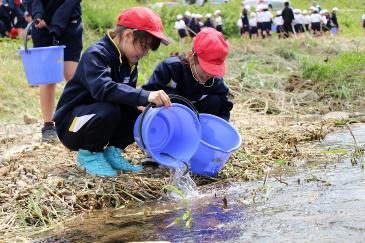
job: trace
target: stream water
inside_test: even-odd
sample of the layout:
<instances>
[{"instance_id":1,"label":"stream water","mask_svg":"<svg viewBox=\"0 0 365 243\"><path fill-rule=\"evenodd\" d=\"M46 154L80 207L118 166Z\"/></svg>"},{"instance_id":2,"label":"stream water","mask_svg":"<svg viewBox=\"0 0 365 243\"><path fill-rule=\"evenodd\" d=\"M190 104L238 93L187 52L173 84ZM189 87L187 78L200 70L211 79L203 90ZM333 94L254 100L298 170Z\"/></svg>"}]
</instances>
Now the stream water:
<instances>
[{"instance_id":1,"label":"stream water","mask_svg":"<svg viewBox=\"0 0 365 243\"><path fill-rule=\"evenodd\" d=\"M92 242L119 242L157 240L175 242L302 242L364 242L365 236L365 172L360 164L352 165L349 158L331 163L305 166L293 175L277 178L271 177L264 181L243 182L220 188L209 188L189 199L189 206L192 212L192 229L185 228L181 223L165 228L172 222L186 211L186 207L177 202L163 201L147 205L142 208L128 209L96 214L74 224L69 225L50 236L36 240L36 242L73 242L77 241ZM346 128L338 132L327 135L321 145L325 150L338 149L351 150L353 146L353 138ZM357 142L362 147L365 143L365 124L352 125L352 130Z\"/></svg>"}]
</instances>

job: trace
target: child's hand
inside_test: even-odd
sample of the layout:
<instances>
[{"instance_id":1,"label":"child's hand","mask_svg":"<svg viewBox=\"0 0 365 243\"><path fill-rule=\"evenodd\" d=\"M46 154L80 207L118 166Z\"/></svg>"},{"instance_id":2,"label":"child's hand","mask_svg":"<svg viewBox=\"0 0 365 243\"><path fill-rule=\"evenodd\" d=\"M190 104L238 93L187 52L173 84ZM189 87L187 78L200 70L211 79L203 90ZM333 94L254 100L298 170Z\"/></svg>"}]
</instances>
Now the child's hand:
<instances>
[{"instance_id":1,"label":"child's hand","mask_svg":"<svg viewBox=\"0 0 365 243\"><path fill-rule=\"evenodd\" d=\"M46 22L42 19L37 19L35 22L35 27L41 29L47 26Z\"/></svg>"},{"instance_id":2,"label":"child's hand","mask_svg":"<svg viewBox=\"0 0 365 243\"><path fill-rule=\"evenodd\" d=\"M163 90L158 90L160 91L154 91L150 92L150 94L148 98L148 102L152 103L158 106L163 105L166 107L170 107L171 106L171 102L169 97L168 96Z\"/></svg>"},{"instance_id":3,"label":"child's hand","mask_svg":"<svg viewBox=\"0 0 365 243\"><path fill-rule=\"evenodd\" d=\"M144 111L146 107L144 106L137 106L137 110L141 111L139 112L144 112Z\"/></svg>"}]
</instances>

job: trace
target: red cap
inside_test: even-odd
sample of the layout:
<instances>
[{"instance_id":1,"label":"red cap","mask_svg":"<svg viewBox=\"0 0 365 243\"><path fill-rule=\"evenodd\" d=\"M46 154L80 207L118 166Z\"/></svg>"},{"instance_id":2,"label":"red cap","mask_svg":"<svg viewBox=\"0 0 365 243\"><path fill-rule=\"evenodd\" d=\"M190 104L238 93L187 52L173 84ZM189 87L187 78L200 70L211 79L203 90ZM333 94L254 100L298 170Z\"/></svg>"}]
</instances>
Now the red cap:
<instances>
[{"instance_id":1,"label":"red cap","mask_svg":"<svg viewBox=\"0 0 365 243\"><path fill-rule=\"evenodd\" d=\"M163 27L161 19L158 15L151 10L147 8L143 7L134 7L124 11L119 14L117 26L123 26L128 28L142 30L147 32L161 40L164 45L168 45L171 41L163 34Z\"/></svg>"},{"instance_id":2,"label":"red cap","mask_svg":"<svg viewBox=\"0 0 365 243\"><path fill-rule=\"evenodd\" d=\"M225 64L225 60L228 54L228 45L224 38L223 33L219 32L213 28L203 28L196 36L193 47L196 54L198 58L199 64L204 71L210 74L223 77L226 71Z\"/></svg>"}]
</instances>

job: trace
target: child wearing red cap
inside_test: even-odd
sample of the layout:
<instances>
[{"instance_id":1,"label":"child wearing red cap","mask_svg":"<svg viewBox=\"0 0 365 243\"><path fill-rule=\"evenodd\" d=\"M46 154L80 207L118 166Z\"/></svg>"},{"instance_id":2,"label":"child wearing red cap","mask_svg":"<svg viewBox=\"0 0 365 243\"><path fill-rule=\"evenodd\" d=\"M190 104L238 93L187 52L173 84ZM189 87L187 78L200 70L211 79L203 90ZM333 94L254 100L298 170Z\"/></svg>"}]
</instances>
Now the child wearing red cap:
<instances>
[{"instance_id":1,"label":"child wearing red cap","mask_svg":"<svg viewBox=\"0 0 365 243\"><path fill-rule=\"evenodd\" d=\"M62 143L71 150L78 151L77 164L90 174L98 176L118 176L117 170L130 171L140 171L143 166L133 166L121 156L121 152L125 147L134 142L133 133L133 125L139 113L136 106L145 106L148 102L169 107L171 103L169 98L165 92L161 90L152 92L136 88L138 71L137 66L139 60L148 54L149 50L157 50L161 42L166 45L170 42L163 33L163 27L160 17L149 9L141 7L135 7L122 12L119 16L116 29L107 33L104 37L88 48L83 55L74 76L66 85L57 106L54 117L57 133Z\"/></svg>"},{"instance_id":2,"label":"child wearing red cap","mask_svg":"<svg viewBox=\"0 0 365 243\"><path fill-rule=\"evenodd\" d=\"M212 114L220 117L228 121L230 117L230 112L233 107L233 104L228 97L229 89L225 84L223 78L226 72L225 65L225 60L228 54L228 45L224 38L223 34L213 28L204 28L195 37L192 50L186 54L181 56L175 56L168 58L160 63L154 71L147 84L143 85L142 88L148 90L163 90L169 94L177 94L182 96L191 101L199 112ZM142 164L148 164L155 165L156 163L153 159L148 156L142 160Z\"/></svg>"},{"instance_id":3,"label":"child wearing red cap","mask_svg":"<svg viewBox=\"0 0 365 243\"><path fill-rule=\"evenodd\" d=\"M224 38L222 33L212 28L205 28L199 32L194 40L193 47L186 55L180 56L175 56L168 58L159 64L154 71L147 84L143 85L142 88L148 90L158 90L162 89L169 93L181 95L191 101L196 107L199 112L212 114L220 117L228 121L233 104L228 97L229 89L225 84L223 78L226 72L225 65L225 60L228 54L228 45Z\"/></svg>"}]
</instances>

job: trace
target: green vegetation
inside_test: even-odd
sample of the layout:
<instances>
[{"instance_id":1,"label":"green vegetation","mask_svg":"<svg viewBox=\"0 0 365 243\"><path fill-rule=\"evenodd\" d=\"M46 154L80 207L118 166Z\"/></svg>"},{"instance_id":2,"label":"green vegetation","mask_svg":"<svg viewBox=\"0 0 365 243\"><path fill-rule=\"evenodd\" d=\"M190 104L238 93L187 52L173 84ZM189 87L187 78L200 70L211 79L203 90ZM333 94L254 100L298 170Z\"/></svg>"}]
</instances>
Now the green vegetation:
<instances>
[{"instance_id":1,"label":"green vegetation","mask_svg":"<svg viewBox=\"0 0 365 243\"><path fill-rule=\"evenodd\" d=\"M185 194L178 188L176 186L169 184L165 186L164 186L162 190L166 190L170 192L174 193L180 197L181 198L181 202L184 207L184 211L185 210L182 215L178 217L171 223L167 226L165 227L167 228L171 227L174 225L184 224L185 228L190 229L192 228L193 221L192 214L192 210L188 201Z\"/></svg>"},{"instance_id":2,"label":"green vegetation","mask_svg":"<svg viewBox=\"0 0 365 243\"><path fill-rule=\"evenodd\" d=\"M306 39L279 41L275 38L269 41L243 41L238 38L236 23L239 12L240 0L234 0L227 4L217 5L208 4L204 7L190 6L164 7L158 10L163 20L166 31L170 37L176 38L173 26L176 14L182 13L186 10L193 12L207 13L219 8L223 12L225 28L230 44L230 54L228 60L228 67L227 82L232 85L230 78L235 77L239 82L240 89L252 89L283 90L290 76L295 75L303 79L309 79L315 81L319 92L324 95L349 100L362 96L365 85L365 75L363 69L365 63L364 44L357 36L361 35L360 19L364 4L360 1L339 1L335 4L330 1L321 1L322 6L331 9L332 5L336 5L340 9L339 14L340 23L343 27L338 38ZM38 88L32 88L27 85L20 58L17 51L23 45L21 40L0 39L0 107L0 122L21 122L24 115L29 115L40 119L40 114L38 96ZM132 0L123 1L101 0L83 1L84 39L84 49L101 37L107 29L112 28L115 24L118 13L123 9L141 4ZM166 47L162 45L157 52L152 52L139 63L139 85L147 80L155 66L162 60L170 56L170 52L183 52L191 49L191 44L181 45L176 42ZM295 0L292 5L303 8L310 6L311 1L301 1ZM58 95L60 95L64 84L58 85ZM147 1L146 5L151 5L154 1Z\"/></svg>"}]
</instances>

